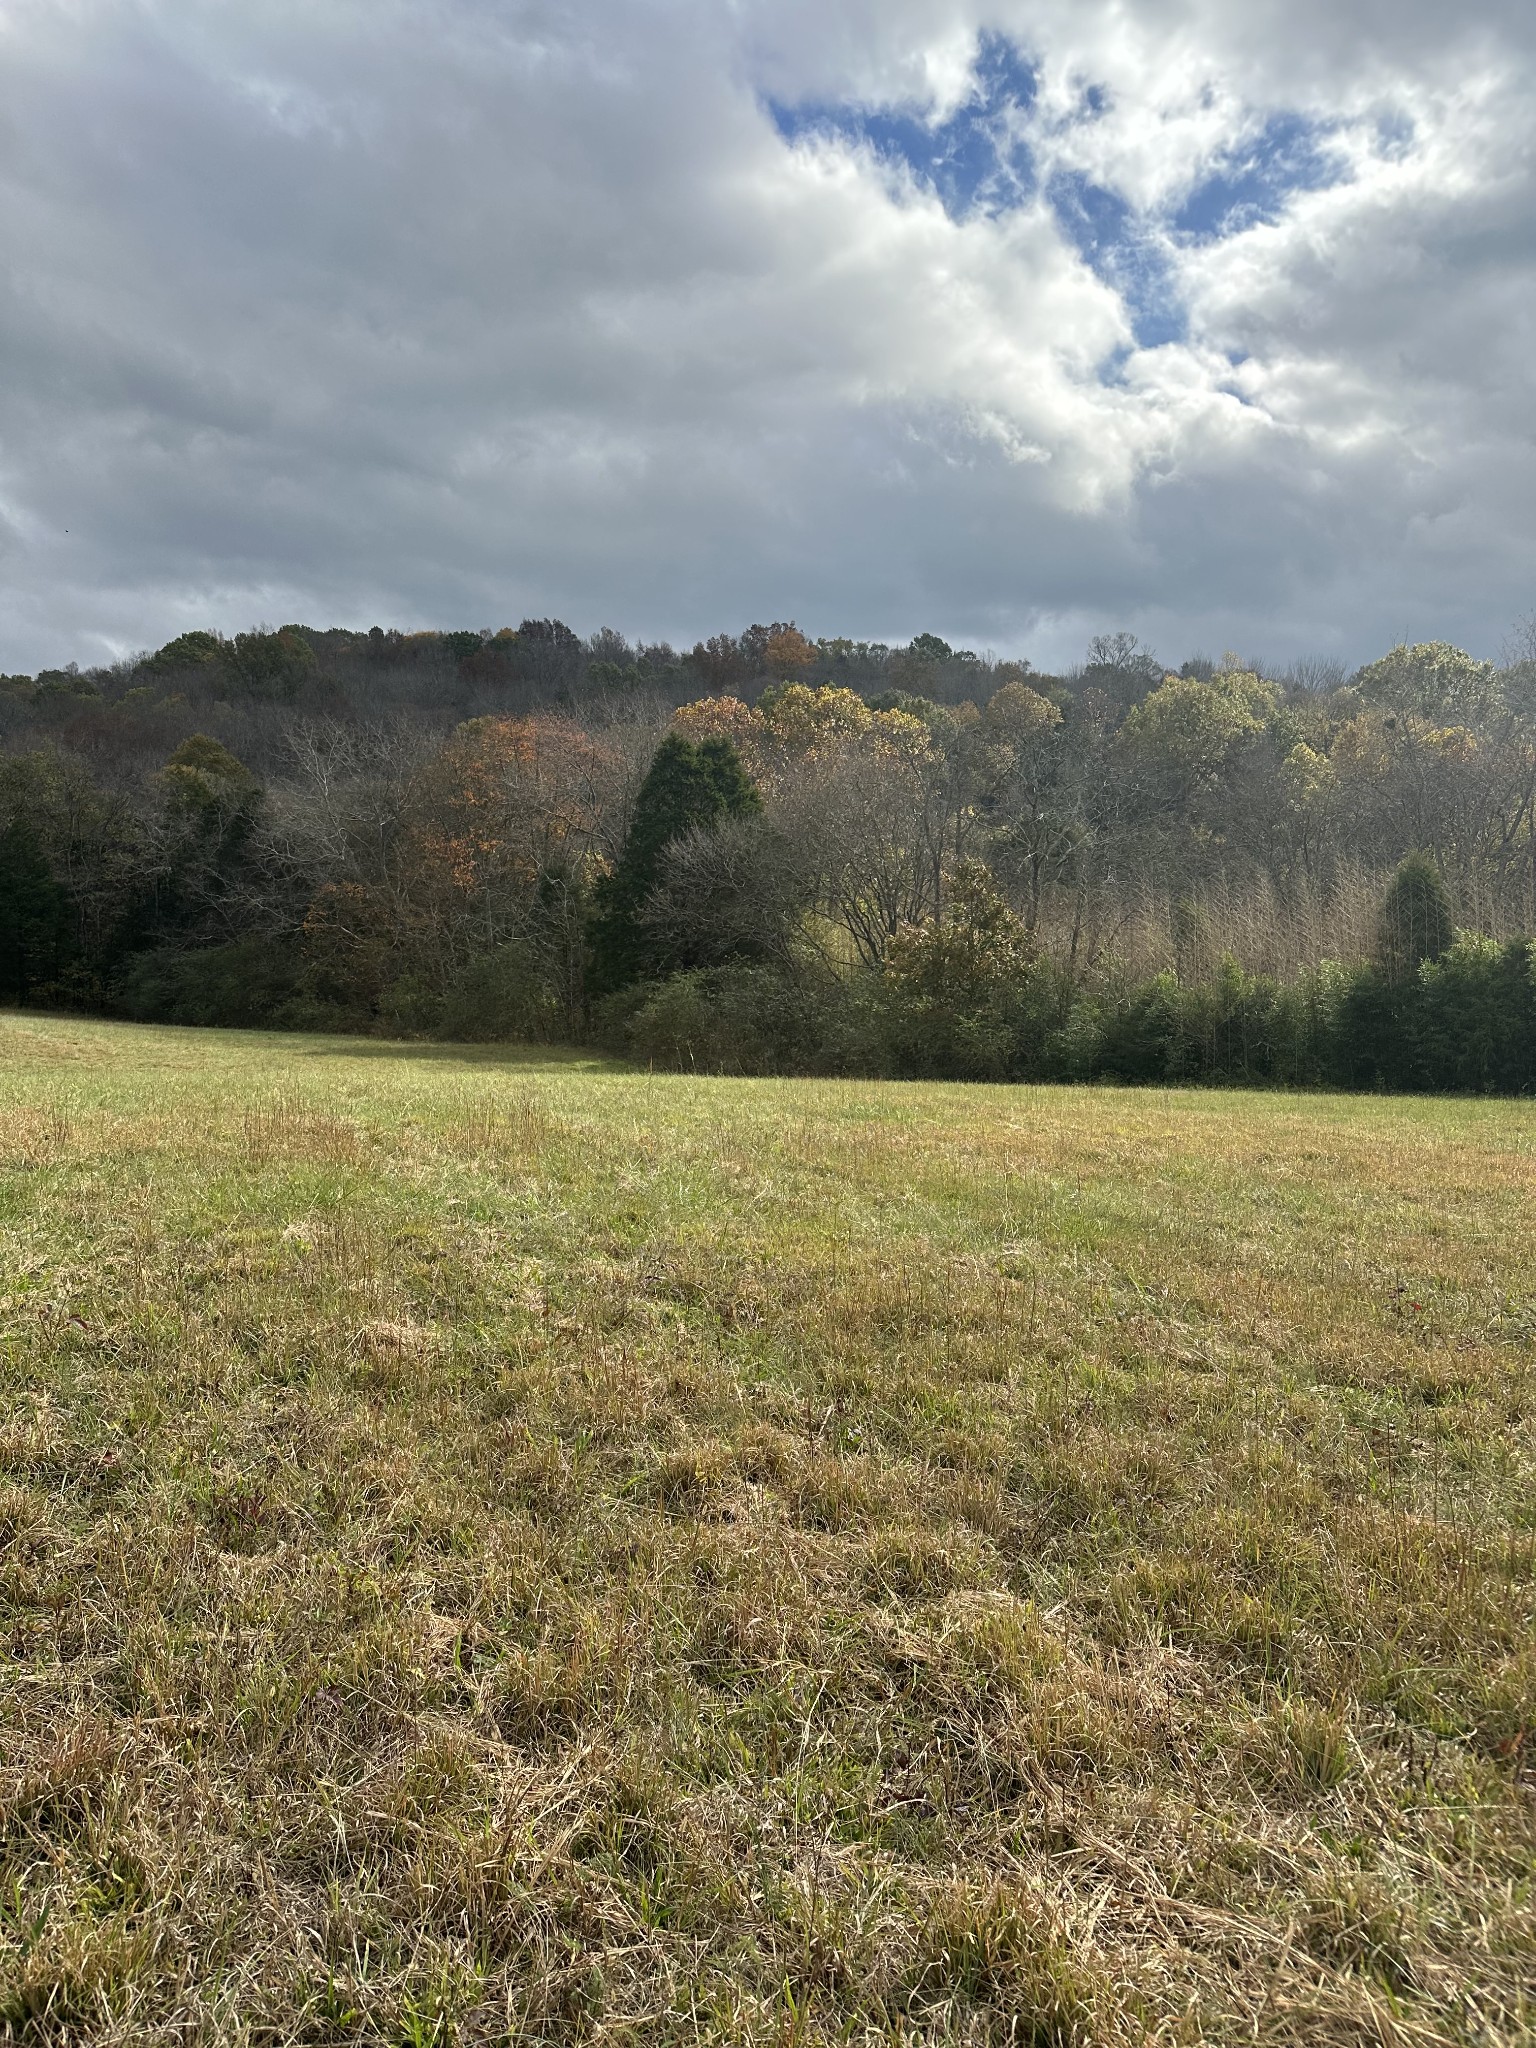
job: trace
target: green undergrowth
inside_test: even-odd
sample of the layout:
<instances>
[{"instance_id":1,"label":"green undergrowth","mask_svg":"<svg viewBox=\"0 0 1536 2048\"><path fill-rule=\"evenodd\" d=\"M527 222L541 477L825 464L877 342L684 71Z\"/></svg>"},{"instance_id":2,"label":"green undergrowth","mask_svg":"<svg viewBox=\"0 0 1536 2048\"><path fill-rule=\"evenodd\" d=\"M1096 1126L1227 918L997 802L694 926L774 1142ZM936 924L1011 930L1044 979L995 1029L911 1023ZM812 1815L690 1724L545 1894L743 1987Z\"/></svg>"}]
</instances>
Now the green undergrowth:
<instances>
[{"instance_id":1,"label":"green undergrowth","mask_svg":"<svg viewBox=\"0 0 1536 2048\"><path fill-rule=\"evenodd\" d=\"M1111 1090L721 1080L645 1075L568 1057L10 1018L0 1030L0 2038L27 2042L1520 2043L1536 2025L1535 1105Z\"/></svg>"}]
</instances>

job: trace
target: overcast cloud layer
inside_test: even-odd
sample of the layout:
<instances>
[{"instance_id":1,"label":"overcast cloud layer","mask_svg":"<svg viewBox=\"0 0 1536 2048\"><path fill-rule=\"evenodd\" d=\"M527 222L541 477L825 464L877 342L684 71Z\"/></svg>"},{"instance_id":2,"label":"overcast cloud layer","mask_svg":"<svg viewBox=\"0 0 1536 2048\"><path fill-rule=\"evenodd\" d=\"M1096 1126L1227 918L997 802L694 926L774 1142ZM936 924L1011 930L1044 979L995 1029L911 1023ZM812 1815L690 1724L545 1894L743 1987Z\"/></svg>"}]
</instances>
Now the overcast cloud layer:
<instances>
[{"instance_id":1,"label":"overcast cloud layer","mask_svg":"<svg viewBox=\"0 0 1536 2048\"><path fill-rule=\"evenodd\" d=\"M1094 631L1128 624L1173 660L1193 649L1360 659L1401 638L1450 637L1487 654L1536 599L1536 12L1528 0L994 0L325 0L0 0L0 670L104 660L200 624L500 625L532 612L675 639L790 615L808 631L904 639L917 631L1060 663Z\"/></svg>"}]
</instances>

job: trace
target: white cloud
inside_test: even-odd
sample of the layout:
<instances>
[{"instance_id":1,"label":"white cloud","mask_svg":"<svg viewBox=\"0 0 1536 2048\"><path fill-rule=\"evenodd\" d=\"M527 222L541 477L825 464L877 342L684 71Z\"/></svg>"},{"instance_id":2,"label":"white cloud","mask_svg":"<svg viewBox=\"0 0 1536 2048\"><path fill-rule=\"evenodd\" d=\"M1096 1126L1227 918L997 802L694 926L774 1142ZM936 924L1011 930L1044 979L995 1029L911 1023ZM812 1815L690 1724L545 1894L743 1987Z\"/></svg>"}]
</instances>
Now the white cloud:
<instances>
[{"instance_id":1,"label":"white cloud","mask_svg":"<svg viewBox=\"0 0 1536 2048\"><path fill-rule=\"evenodd\" d=\"M1427 0L1298 0L1233 9L1210 0L1052 0L980 11L950 0L593 0L586 8L419 0L298 5L0 1L0 351L0 668L96 657L204 622L498 623L534 611L679 637L792 613L810 630L903 635L923 629L1061 660L1100 626L1133 623L1175 657L1192 644L1364 655L1401 633L1449 635L1490 651L1532 598L1536 170L1530 141L1536 25L1523 3L1448 10ZM999 218L950 219L933 195L845 142L784 143L763 98L957 108L981 28L1012 32L1041 68L1040 100L1023 121L1043 173L1077 171L1128 201L1189 315L1189 344L1129 353L1133 311L1078 256L1043 197ZM1167 228L1190 189L1277 113L1325 124L1350 173L1240 234L1190 246Z\"/></svg>"}]
</instances>

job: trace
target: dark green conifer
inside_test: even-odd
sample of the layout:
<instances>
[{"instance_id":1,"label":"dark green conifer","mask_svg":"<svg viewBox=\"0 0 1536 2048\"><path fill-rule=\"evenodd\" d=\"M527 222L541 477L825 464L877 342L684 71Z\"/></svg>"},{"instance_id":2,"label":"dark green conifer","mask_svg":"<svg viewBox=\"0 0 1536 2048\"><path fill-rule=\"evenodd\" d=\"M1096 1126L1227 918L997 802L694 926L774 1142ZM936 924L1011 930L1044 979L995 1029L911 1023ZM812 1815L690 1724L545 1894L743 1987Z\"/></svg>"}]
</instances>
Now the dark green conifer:
<instances>
[{"instance_id":1,"label":"dark green conifer","mask_svg":"<svg viewBox=\"0 0 1536 2048\"><path fill-rule=\"evenodd\" d=\"M1426 1014L1419 969L1447 953L1456 937L1451 909L1437 866L1427 853L1415 852L1401 861L1385 894L1379 914L1375 960L1357 971L1338 1013L1337 1050L1340 1077L1347 1085L1402 1090L1423 1085Z\"/></svg>"},{"instance_id":2,"label":"dark green conifer","mask_svg":"<svg viewBox=\"0 0 1536 2048\"><path fill-rule=\"evenodd\" d=\"M1377 958L1385 978L1396 983L1410 980L1424 962L1438 959L1451 947L1455 934L1450 903L1434 860L1423 851L1409 854L1398 866L1383 901L1378 928Z\"/></svg>"},{"instance_id":3,"label":"dark green conifer","mask_svg":"<svg viewBox=\"0 0 1536 2048\"><path fill-rule=\"evenodd\" d=\"M762 811L761 798L733 743L726 737L715 737L703 741L697 748L698 758L719 797L721 814L728 816L754 815Z\"/></svg>"},{"instance_id":4,"label":"dark green conifer","mask_svg":"<svg viewBox=\"0 0 1536 2048\"><path fill-rule=\"evenodd\" d=\"M596 891L596 911L591 930L591 994L601 997L668 969L643 921L644 908L660 880L662 855L669 844L696 828L761 809L760 797L730 740L715 738L696 746L678 734L669 734L658 748L637 798L634 814L620 859Z\"/></svg>"}]
</instances>

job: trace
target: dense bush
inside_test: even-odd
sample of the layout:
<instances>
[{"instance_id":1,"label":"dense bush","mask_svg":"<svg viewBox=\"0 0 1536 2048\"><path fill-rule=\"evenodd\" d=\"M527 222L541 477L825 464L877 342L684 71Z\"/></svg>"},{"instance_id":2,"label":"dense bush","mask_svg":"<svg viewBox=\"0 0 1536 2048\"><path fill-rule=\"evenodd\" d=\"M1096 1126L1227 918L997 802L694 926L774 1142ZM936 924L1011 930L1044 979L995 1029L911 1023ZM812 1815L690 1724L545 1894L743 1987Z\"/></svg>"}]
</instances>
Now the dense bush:
<instances>
[{"instance_id":1,"label":"dense bush","mask_svg":"<svg viewBox=\"0 0 1536 2048\"><path fill-rule=\"evenodd\" d=\"M898 932L889 947L882 978L880 1012L884 1026L883 1068L916 1076L939 1074L978 1079L1010 1079L1019 1067L1027 1037L1028 994L1035 953L1026 928L1004 902L983 865L968 861L954 874L946 916Z\"/></svg>"},{"instance_id":2,"label":"dense bush","mask_svg":"<svg viewBox=\"0 0 1536 2048\"><path fill-rule=\"evenodd\" d=\"M642 984L608 1000L601 1013L601 1037L610 1049L642 1063L666 1068L721 1073L773 1074L823 1070L829 1062L828 1041L835 1035L834 1012L839 1011L846 1026L855 1006L846 1000L840 1007L831 987L812 988L763 965L742 964L684 971L658 984Z\"/></svg>"},{"instance_id":3,"label":"dense bush","mask_svg":"<svg viewBox=\"0 0 1536 2048\"><path fill-rule=\"evenodd\" d=\"M562 1036L562 1013L550 978L531 946L521 941L511 941L467 964L450 982L437 1003L429 1025L442 1037L460 1041L522 1040L543 1043Z\"/></svg>"},{"instance_id":4,"label":"dense bush","mask_svg":"<svg viewBox=\"0 0 1536 2048\"><path fill-rule=\"evenodd\" d=\"M344 1021L323 1015L302 999L300 962L290 945L261 936L252 936L189 952L166 946L135 956L123 987L122 1007L132 1019L192 1025L236 1027L322 1028L330 1021L345 1029Z\"/></svg>"},{"instance_id":5,"label":"dense bush","mask_svg":"<svg viewBox=\"0 0 1536 2048\"><path fill-rule=\"evenodd\" d=\"M1407 1018L1412 1047L1408 1067L1410 1084L1431 1089L1476 1092L1525 1093L1536 1087L1536 949L1528 939L1501 946L1483 938L1466 934L1437 960L1421 968Z\"/></svg>"}]
</instances>

